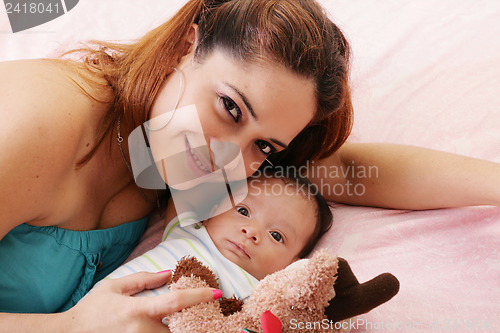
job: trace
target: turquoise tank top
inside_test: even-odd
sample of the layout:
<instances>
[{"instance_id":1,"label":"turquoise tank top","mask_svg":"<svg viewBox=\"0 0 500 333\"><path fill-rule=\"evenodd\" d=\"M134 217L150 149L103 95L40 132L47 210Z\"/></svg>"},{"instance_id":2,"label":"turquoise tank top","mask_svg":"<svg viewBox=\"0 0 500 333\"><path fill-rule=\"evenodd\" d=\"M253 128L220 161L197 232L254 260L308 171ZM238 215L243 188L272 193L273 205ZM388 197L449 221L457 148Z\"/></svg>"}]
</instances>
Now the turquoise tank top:
<instances>
[{"instance_id":1,"label":"turquoise tank top","mask_svg":"<svg viewBox=\"0 0 500 333\"><path fill-rule=\"evenodd\" d=\"M148 217L136 221L120 225L114 228L86 231L75 231L51 227L37 227L26 224L21 224L9 232L0 242L0 312L25 313L51 313L65 311L77 303L90 289L98 281L108 275L126 259L138 242L145 229Z\"/></svg>"}]
</instances>

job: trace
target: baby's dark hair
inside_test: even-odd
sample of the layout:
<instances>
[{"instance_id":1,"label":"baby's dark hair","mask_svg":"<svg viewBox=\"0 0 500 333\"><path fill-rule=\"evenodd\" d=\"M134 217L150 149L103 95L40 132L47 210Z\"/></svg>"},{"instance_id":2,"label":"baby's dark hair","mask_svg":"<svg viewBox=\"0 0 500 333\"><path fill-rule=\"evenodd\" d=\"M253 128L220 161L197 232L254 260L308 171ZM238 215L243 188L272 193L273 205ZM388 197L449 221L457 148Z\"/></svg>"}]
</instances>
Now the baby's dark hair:
<instances>
[{"instance_id":1,"label":"baby's dark hair","mask_svg":"<svg viewBox=\"0 0 500 333\"><path fill-rule=\"evenodd\" d=\"M303 258L307 257L312 251L322 236L331 228L333 221L333 216L328 203L319 190L317 186L308 179L302 175L294 168L287 168L266 166L258 170L255 174L250 177L249 182L258 178L269 178L280 179L287 185L292 184L301 195L307 200L312 201L316 204L316 223L312 234L303 249L299 252L298 257Z\"/></svg>"}]
</instances>

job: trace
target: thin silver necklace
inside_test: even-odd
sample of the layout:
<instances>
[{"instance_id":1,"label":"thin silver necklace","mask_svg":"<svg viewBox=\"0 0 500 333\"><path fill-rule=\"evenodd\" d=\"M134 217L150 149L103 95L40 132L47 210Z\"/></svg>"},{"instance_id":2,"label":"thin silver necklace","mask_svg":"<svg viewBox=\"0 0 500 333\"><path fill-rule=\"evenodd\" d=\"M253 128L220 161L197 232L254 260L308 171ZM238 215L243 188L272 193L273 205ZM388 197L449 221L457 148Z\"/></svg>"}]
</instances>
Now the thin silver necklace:
<instances>
[{"instance_id":1,"label":"thin silver necklace","mask_svg":"<svg viewBox=\"0 0 500 333\"><path fill-rule=\"evenodd\" d=\"M169 124L173 117L178 106L181 97L183 92L184 80L182 71L174 67L172 67L179 75L179 91L177 100L175 105L174 110L169 118L166 123L159 128L147 128L153 131L161 130ZM120 151L124 161L128 169L134 177L132 168L130 164L127 160L124 153L122 145L124 139L121 135L120 129L121 121L121 115L117 123L117 140ZM155 207L155 203L154 203L147 197L143 191L140 186L137 186L139 190L145 201ZM160 206L160 202L159 197L158 190L156 190L156 206L159 210ZM147 126L146 122L144 126Z\"/></svg>"},{"instance_id":2,"label":"thin silver necklace","mask_svg":"<svg viewBox=\"0 0 500 333\"><path fill-rule=\"evenodd\" d=\"M121 118L119 118L117 124L117 140L120 151L126 166L133 177L134 177L133 172L133 171L130 164L127 160L123 150L122 144L124 139L121 135L120 128L121 122ZM158 190L155 190L156 198L156 203L152 202L146 195L142 189L137 184L137 187L139 190L145 201L154 207L160 209L160 202L159 197Z\"/></svg>"}]
</instances>

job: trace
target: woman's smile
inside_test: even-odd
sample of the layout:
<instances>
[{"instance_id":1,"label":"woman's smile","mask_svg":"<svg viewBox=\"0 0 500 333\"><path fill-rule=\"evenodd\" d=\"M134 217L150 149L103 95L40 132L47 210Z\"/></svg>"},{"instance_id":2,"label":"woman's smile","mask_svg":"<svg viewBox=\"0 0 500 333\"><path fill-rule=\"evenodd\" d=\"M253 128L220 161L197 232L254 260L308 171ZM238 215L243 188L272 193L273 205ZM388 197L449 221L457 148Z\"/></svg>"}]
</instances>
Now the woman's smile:
<instances>
[{"instance_id":1,"label":"woman's smile","mask_svg":"<svg viewBox=\"0 0 500 333\"><path fill-rule=\"evenodd\" d=\"M192 147L186 134L185 136L186 152L187 159L187 163L190 169L199 177L204 176L212 172L211 163L206 160L201 154L203 149L208 150L208 146L204 146L193 148Z\"/></svg>"}]
</instances>

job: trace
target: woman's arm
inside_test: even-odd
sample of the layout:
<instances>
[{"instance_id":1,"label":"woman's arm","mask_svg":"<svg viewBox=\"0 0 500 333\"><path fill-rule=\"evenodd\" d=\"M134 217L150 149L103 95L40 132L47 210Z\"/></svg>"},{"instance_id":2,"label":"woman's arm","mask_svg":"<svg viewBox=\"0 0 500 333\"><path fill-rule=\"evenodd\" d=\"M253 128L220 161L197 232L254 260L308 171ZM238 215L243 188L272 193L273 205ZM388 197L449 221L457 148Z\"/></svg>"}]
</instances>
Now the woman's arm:
<instances>
[{"instance_id":1,"label":"woman's arm","mask_svg":"<svg viewBox=\"0 0 500 333\"><path fill-rule=\"evenodd\" d=\"M16 314L0 313L0 321L2 324L0 327L0 332L31 332L35 331L43 333L44 332L63 332L65 319L66 314L62 313L52 314ZM66 331L71 333L71 330Z\"/></svg>"},{"instance_id":2,"label":"woman's arm","mask_svg":"<svg viewBox=\"0 0 500 333\"><path fill-rule=\"evenodd\" d=\"M144 290L157 288L165 284L171 277L171 272L155 273L147 273L143 272L130 275L126 277L114 280L108 280L83 299L74 307L66 312L55 314L0 314L0 332L45 332L58 333L77 332L110 333L115 332L119 333L126 332L169 332L168 328L161 322L164 317L172 313L202 302L214 301L215 295L212 288L207 288L180 290L153 297L130 297L133 295Z\"/></svg>"},{"instance_id":3,"label":"woman's arm","mask_svg":"<svg viewBox=\"0 0 500 333\"><path fill-rule=\"evenodd\" d=\"M500 205L500 164L453 154L422 148L392 144L345 144L337 153L328 158L309 165L309 178L322 189L324 195L330 200L347 204L373 206L400 209L430 209L476 205Z\"/></svg>"}]
</instances>

